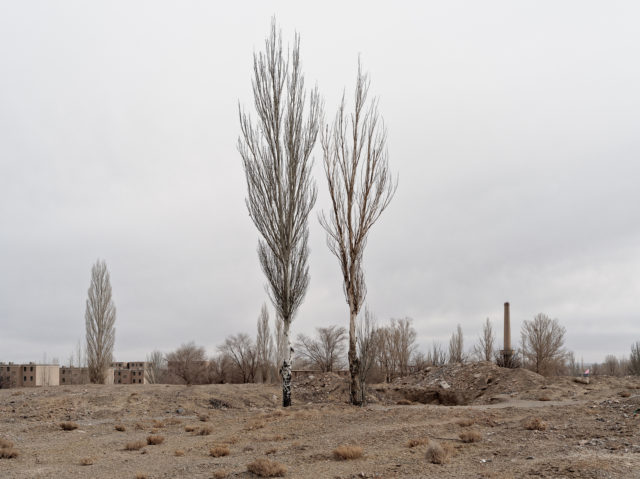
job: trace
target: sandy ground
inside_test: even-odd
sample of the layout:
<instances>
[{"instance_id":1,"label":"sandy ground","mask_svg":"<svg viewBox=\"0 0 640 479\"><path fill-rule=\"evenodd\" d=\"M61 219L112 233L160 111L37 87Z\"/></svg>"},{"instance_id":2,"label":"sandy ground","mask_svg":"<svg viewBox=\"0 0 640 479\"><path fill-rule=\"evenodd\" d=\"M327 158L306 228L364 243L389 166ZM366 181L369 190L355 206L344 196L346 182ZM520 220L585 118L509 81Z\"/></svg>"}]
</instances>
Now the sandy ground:
<instances>
[{"instance_id":1,"label":"sandy ground","mask_svg":"<svg viewBox=\"0 0 640 479\"><path fill-rule=\"evenodd\" d=\"M13 443L19 457L0 459L0 478L175 478L258 477L247 471L247 465L259 458L267 458L287 466L286 478L518 478L525 477L564 478L640 478L640 378L600 378L586 385L565 378L547 379L523 373L491 379L495 391L477 384L468 388L481 393L463 406L411 403L404 399L444 374L441 369L415 378L372 387L372 403L362 408L347 406L344 381L331 375L301 381L294 393L294 406L285 410L279 407L279 388L269 385L219 385L193 386L157 385L69 386L0 390L0 438ZM433 464L426 459L427 444L408 447L408 441L421 438L451 446L452 456L447 464ZM357 445L363 449L363 457L352 460L336 460L331 452L340 445ZM481 436L480 442L466 443L459 439L462 432L475 429ZM529 430L524 425L534 417L546 423L545 431ZM210 450L219 444L230 448L227 456L211 457ZM146 445L148 435L163 435L162 445ZM146 446L138 450L125 450L125 444L142 440ZM76 422L78 429L62 431L60 422ZM471 378L478 379L476 369L460 369ZM116 425L124 426L124 431L115 430ZM487 384L487 377L478 382Z\"/></svg>"}]
</instances>

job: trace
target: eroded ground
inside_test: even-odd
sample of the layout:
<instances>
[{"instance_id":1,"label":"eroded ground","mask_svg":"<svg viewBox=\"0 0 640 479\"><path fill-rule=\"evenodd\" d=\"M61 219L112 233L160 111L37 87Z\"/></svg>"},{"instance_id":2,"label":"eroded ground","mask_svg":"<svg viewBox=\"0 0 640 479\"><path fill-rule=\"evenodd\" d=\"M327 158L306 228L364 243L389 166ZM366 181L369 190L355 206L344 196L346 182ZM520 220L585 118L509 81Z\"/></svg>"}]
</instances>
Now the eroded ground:
<instances>
[{"instance_id":1,"label":"eroded ground","mask_svg":"<svg viewBox=\"0 0 640 479\"><path fill-rule=\"evenodd\" d=\"M501 372L494 368L469 366L451 374L442 368L391 384L372 387L372 403L363 409L347 406L344 381L332 374L300 381L294 392L294 406L284 411L279 406L279 389L272 385L251 385L169 386L163 385L64 386L0 391L0 438L13 443L19 457L0 460L0 478L173 478L256 477L246 469L253 460L264 457L286 465L288 478L410 478L427 477L450 478L519 478L523 477L572 478L640 478L640 379L602 378L583 385L567 378L545 379L527 372ZM448 406L410 402L407 397L416 398L416 391L443 388L440 382L448 378L449 390L463 390L464 377L473 393L468 405ZM427 443L408 448L408 441L427 437L431 443L450 444L453 453L448 464L431 464L426 458ZM332 452L339 445L357 445L363 448L363 458L343 461L334 459ZM161 445L146 445L138 450L125 450L126 444L141 441L146 444L149 434L165 437ZM481 434L480 442L467 443L460 441L460 433L473 429ZM229 447L229 456L212 457L209 451L218 444ZM524 426L535 417L546 424L546 430L529 430ZM69 431L61 430L61 422L75 422L79 428ZM124 426L124 431L116 430L115 425Z\"/></svg>"}]
</instances>

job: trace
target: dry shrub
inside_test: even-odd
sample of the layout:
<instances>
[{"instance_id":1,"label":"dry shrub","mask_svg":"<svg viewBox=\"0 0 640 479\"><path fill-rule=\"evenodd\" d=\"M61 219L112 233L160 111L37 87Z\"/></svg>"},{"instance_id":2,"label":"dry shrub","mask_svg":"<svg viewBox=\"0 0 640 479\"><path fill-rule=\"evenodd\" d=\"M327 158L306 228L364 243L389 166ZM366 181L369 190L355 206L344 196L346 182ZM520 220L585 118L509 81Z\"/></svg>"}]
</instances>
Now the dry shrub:
<instances>
[{"instance_id":1,"label":"dry shrub","mask_svg":"<svg viewBox=\"0 0 640 479\"><path fill-rule=\"evenodd\" d=\"M627 398L631 395L629 391L621 391L619 394L620 397Z\"/></svg>"},{"instance_id":2,"label":"dry shrub","mask_svg":"<svg viewBox=\"0 0 640 479\"><path fill-rule=\"evenodd\" d=\"M278 451L277 450L276 448L271 448L265 451L265 455L269 455L274 454Z\"/></svg>"},{"instance_id":3,"label":"dry shrub","mask_svg":"<svg viewBox=\"0 0 640 479\"><path fill-rule=\"evenodd\" d=\"M475 425L475 420L474 420L470 418L461 418L456 421L457 424L462 427L468 427L473 425L474 423Z\"/></svg>"},{"instance_id":4,"label":"dry shrub","mask_svg":"<svg viewBox=\"0 0 640 479\"><path fill-rule=\"evenodd\" d=\"M159 429L154 427L154 429L153 427L150 431L151 434L157 434L159 431Z\"/></svg>"},{"instance_id":5,"label":"dry shrub","mask_svg":"<svg viewBox=\"0 0 640 479\"><path fill-rule=\"evenodd\" d=\"M424 445L428 445L430 441L427 437L420 437L422 438L418 438L410 439L406 444L407 448L411 448Z\"/></svg>"},{"instance_id":6,"label":"dry shrub","mask_svg":"<svg viewBox=\"0 0 640 479\"><path fill-rule=\"evenodd\" d=\"M135 429L140 430L144 429L145 428L144 424L138 422L138 423L135 424Z\"/></svg>"},{"instance_id":7,"label":"dry shrub","mask_svg":"<svg viewBox=\"0 0 640 479\"><path fill-rule=\"evenodd\" d=\"M148 476L144 473L138 472L135 477L135 479L148 479Z\"/></svg>"},{"instance_id":8,"label":"dry shrub","mask_svg":"<svg viewBox=\"0 0 640 479\"><path fill-rule=\"evenodd\" d=\"M475 429L470 429L464 431L459 434L461 441L465 443L473 443L478 442L482 440L482 433Z\"/></svg>"},{"instance_id":9,"label":"dry shrub","mask_svg":"<svg viewBox=\"0 0 640 479\"><path fill-rule=\"evenodd\" d=\"M197 434L202 436L209 435L213 432L213 428L210 426L203 426L205 427L201 427L198 431Z\"/></svg>"},{"instance_id":10,"label":"dry shrub","mask_svg":"<svg viewBox=\"0 0 640 479\"><path fill-rule=\"evenodd\" d=\"M10 441L0 438L0 449L11 448L13 448L14 444Z\"/></svg>"},{"instance_id":11,"label":"dry shrub","mask_svg":"<svg viewBox=\"0 0 640 479\"><path fill-rule=\"evenodd\" d=\"M336 448L332 453L334 458L338 460L349 460L356 459L362 457L363 451L362 447L350 445L343 445Z\"/></svg>"},{"instance_id":12,"label":"dry shrub","mask_svg":"<svg viewBox=\"0 0 640 479\"><path fill-rule=\"evenodd\" d=\"M87 457L80 460L80 465L86 466L93 465L94 463L94 462L93 458L92 458Z\"/></svg>"},{"instance_id":13,"label":"dry shrub","mask_svg":"<svg viewBox=\"0 0 640 479\"><path fill-rule=\"evenodd\" d=\"M145 447L145 443L142 441L133 441L135 442L130 442L125 445L125 450L131 451L135 450L139 450Z\"/></svg>"},{"instance_id":14,"label":"dry shrub","mask_svg":"<svg viewBox=\"0 0 640 479\"><path fill-rule=\"evenodd\" d=\"M547 429L547 424L542 420L538 417L533 417L526 421L524 425L525 429L530 430L532 430L543 431Z\"/></svg>"},{"instance_id":15,"label":"dry shrub","mask_svg":"<svg viewBox=\"0 0 640 479\"><path fill-rule=\"evenodd\" d=\"M450 461L453 454L453 447L449 443L445 443L442 445L437 442L432 442L429 446L426 452L426 459L430 462L434 464L446 464Z\"/></svg>"},{"instance_id":16,"label":"dry shrub","mask_svg":"<svg viewBox=\"0 0 640 479\"><path fill-rule=\"evenodd\" d=\"M413 404L412 401L406 399L402 399L396 402L397 405L411 405Z\"/></svg>"},{"instance_id":17,"label":"dry shrub","mask_svg":"<svg viewBox=\"0 0 640 479\"><path fill-rule=\"evenodd\" d=\"M4 448L0 448L0 459L12 459L18 457L19 453L17 450L12 447L2 447Z\"/></svg>"},{"instance_id":18,"label":"dry shrub","mask_svg":"<svg viewBox=\"0 0 640 479\"><path fill-rule=\"evenodd\" d=\"M210 455L214 457L218 457L227 456L230 454L230 450L228 446L224 445L217 445L219 446L215 446L210 449Z\"/></svg>"},{"instance_id":19,"label":"dry shrub","mask_svg":"<svg viewBox=\"0 0 640 479\"><path fill-rule=\"evenodd\" d=\"M260 420L255 420L248 424L245 428L246 431L249 431L263 428L267 425L264 421Z\"/></svg>"},{"instance_id":20,"label":"dry shrub","mask_svg":"<svg viewBox=\"0 0 640 479\"><path fill-rule=\"evenodd\" d=\"M243 451L246 452L250 452L255 450L255 448L254 447L250 445L247 445L243 447Z\"/></svg>"},{"instance_id":21,"label":"dry shrub","mask_svg":"<svg viewBox=\"0 0 640 479\"><path fill-rule=\"evenodd\" d=\"M180 456L184 456L185 452L182 450L176 450L174 453L174 455L180 457Z\"/></svg>"},{"instance_id":22,"label":"dry shrub","mask_svg":"<svg viewBox=\"0 0 640 479\"><path fill-rule=\"evenodd\" d=\"M165 438L163 437L165 436L157 435L151 435L147 437L147 444L150 445L158 445L163 443Z\"/></svg>"},{"instance_id":23,"label":"dry shrub","mask_svg":"<svg viewBox=\"0 0 640 479\"><path fill-rule=\"evenodd\" d=\"M225 441L229 443L230 444L235 444L239 442L239 438L236 436L232 436Z\"/></svg>"},{"instance_id":24,"label":"dry shrub","mask_svg":"<svg viewBox=\"0 0 640 479\"><path fill-rule=\"evenodd\" d=\"M209 416L207 415L199 415L198 417L200 421L205 422L209 421Z\"/></svg>"},{"instance_id":25,"label":"dry shrub","mask_svg":"<svg viewBox=\"0 0 640 479\"><path fill-rule=\"evenodd\" d=\"M551 401L551 398L547 395L543 395L538 398L539 401Z\"/></svg>"},{"instance_id":26,"label":"dry shrub","mask_svg":"<svg viewBox=\"0 0 640 479\"><path fill-rule=\"evenodd\" d=\"M286 474L287 470L286 466L282 464L268 459L260 458L251 463L247 465L247 470L252 473L261 477L282 477Z\"/></svg>"},{"instance_id":27,"label":"dry shrub","mask_svg":"<svg viewBox=\"0 0 640 479\"><path fill-rule=\"evenodd\" d=\"M156 428L163 428L165 427L165 423L162 421L153 419L153 427Z\"/></svg>"},{"instance_id":28,"label":"dry shrub","mask_svg":"<svg viewBox=\"0 0 640 479\"><path fill-rule=\"evenodd\" d=\"M74 430L78 428L78 426L76 423L72 422L64 422L60 423L60 425L61 429L68 431Z\"/></svg>"},{"instance_id":29,"label":"dry shrub","mask_svg":"<svg viewBox=\"0 0 640 479\"><path fill-rule=\"evenodd\" d=\"M126 427L125 426L121 424L117 424L116 426L115 424L115 430L122 432L126 431Z\"/></svg>"},{"instance_id":30,"label":"dry shrub","mask_svg":"<svg viewBox=\"0 0 640 479\"><path fill-rule=\"evenodd\" d=\"M262 436L259 440L264 442L268 442L281 441L285 439L284 435L278 434L274 434L276 435L272 435Z\"/></svg>"},{"instance_id":31,"label":"dry shrub","mask_svg":"<svg viewBox=\"0 0 640 479\"><path fill-rule=\"evenodd\" d=\"M227 477L228 475L227 471L223 469L219 469L215 471L214 470L213 477L215 479L223 479Z\"/></svg>"},{"instance_id":32,"label":"dry shrub","mask_svg":"<svg viewBox=\"0 0 640 479\"><path fill-rule=\"evenodd\" d=\"M191 425L188 425L184 427L185 432L193 432L197 429L196 427Z\"/></svg>"}]
</instances>

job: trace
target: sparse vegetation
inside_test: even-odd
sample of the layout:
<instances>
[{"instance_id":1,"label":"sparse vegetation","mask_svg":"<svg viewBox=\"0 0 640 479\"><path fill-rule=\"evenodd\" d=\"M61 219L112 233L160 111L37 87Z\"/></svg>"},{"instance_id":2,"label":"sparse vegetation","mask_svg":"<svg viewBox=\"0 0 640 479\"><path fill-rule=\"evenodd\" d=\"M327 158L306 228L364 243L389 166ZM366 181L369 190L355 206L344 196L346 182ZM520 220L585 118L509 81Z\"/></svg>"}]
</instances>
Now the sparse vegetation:
<instances>
[{"instance_id":1,"label":"sparse vegetation","mask_svg":"<svg viewBox=\"0 0 640 479\"><path fill-rule=\"evenodd\" d=\"M146 445L144 441L135 441L126 443L125 448L125 450L131 451L138 450L142 449Z\"/></svg>"},{"instance_id":2,"label":"sparse vegetation","mask_svg":"<svg viewBox=\"0 0 640 479\"><path fill-rule=\"evenodd\" d=\"M197 427L192 425L186 425L184 428L185 432L192 432L196 431Z\"/></svg>"},{"instance_id":3,"label":"sparse vegetation","mask_svg":"<svg viewBox=\"0 0 640 479\"><path fill-rule=\"evenodd\" d=\"M475 420L474 420L470 418L461 418L456 421L457 424L462 427L467 427L471 426L475 424Z\"/></svg>"},{"instance_id":4,"label":"sparse vegetation","mask_svg":"<svg viewBox=\"0 0 640 479\"><path fill-rule=\"evenodd\" d=\"M228 476L228 472L226 470L222 469L219 469L213 472L213 478L216 479L223 479L227 477Z\"/></svg>"},{"instance_id":5,"label":"sparse vegetation","mask_svg":"<svg viewBox=\"0 0 640 479\"><path fill-rule=\"evenodd\" d=\"M396 402L397 405L412 405L413 403L412 401L405 399L401 399Z\"/></svg>"},{"instance_id":6,"label":"sparse vegetation","mask_svg":"<svg viewBox=\"0 0 640 479\"><path fill-rule=\"evenodd\" d=\"M139 472L138 472L135 477L135 479L148 479L148 478L147 474Z\"/></svg>"},{"instance_id":7,"label":"sparse vegetation","mask_svg":"<svg viewBox=\"0 0 640 479\"><path fill-rule=\"evenodd\" d=\"M475 429L469 429L460 433L459 436L460 440L465 443L471 443L480 442L482 439L482 433Z\"/></svg>"},{"instance_id":8,"label":"sparse vegetation","mask_svg":"<svg viewBox=\"0 0 640 479\"><path fill-rule=\"evenodd\" d=\"M434 464L438 464L442 465L450 462L454 450L452 446L448 443L441 444L437 442L431 442L426 452L426 459L430 462Z\"/></svg>"},{"instance_id":9,"label":"sparse vegetation","mask_svg":"<svg viewBox=\"0 0 640 479\"><path fill-rule=\"evenodd\" d=\"M228 446L224 445L219 445L212 447L210 450L210 455L214 457L220 457L227 456L230 454L230 450Z\"/></svg>"},{"instance_id":10,"label":"sparse vegetation","mask_svg":"<svg viewBox=\"0 0 640 479\"><path fill-rule=\"evenodd\" d=\"M126 431L126 427L125 426L121 424L118 424L114 426L115 430L122 432Z\"/></svg>"},{"instance_id":11,"label":"sparse vegetation","mask_svg":"<svg viewBox=\"0 0 640 479\"><path fill-rule=\"evenodd\" d=\"M15 448L14 450L14 445L12 442L2 438L0 438L0 459L12 459L18 457L19 453Z\"/></svg>"},{"instance_id":12,"label":"sparse vegetation","mask_svg":"<svg viewBox=\"0 0 640 479\"><path fill-rule=\"evenodd\" d=\"M408 440L406 444L407 448L413 448L418 446L427 445L428 445L430 441L429 438L425 437L419 437L421 438L416 438Z\"/></svg>"},{"instance_id":13,"label":"sparse vegetation","mask_svg":"<svg viewBox=\"0 0 640 479\"><path fill-rule=\"evenodd\" d=\"M147 438L147 444L150 445L159 445L163 443L165 439L164 436L160 435L149 435Z\"/></svg>"},{"instance_id":14,"label":"sparse vegetation","mask_svg":"<svg viewBox=\"0 0 640 479\"><path fill-rule=\"evenodd\" d=\"M80 460L80 465L86 466L93 465L94 463L94 459L89 457L85 457Z\"/></svg>"},{"instance_id":15,"label":"sparse vegetation","mask_svg":"<svg viewBox=\"0 0 640 479\"><path fill-rule=\"evenodd\" d=\"M178 457L184 456L185 453L184 450L178 449L179 450L175 450L174 455Z\"/></svg>"},{"instance_id":16,"label":"sparse vegetation","mask_svg":"<svg viewBox=\"0 0 640 479\"><path fill-rule=\"evenodd\" d=\"M532 430L543 431L547 429L547 423L538 417L532 417L526 421L524 425L525 429L530 430Z\"/></svg>"},{"instance_id":17,"label":"sparse vegetation","mask_svg":"<svg viewBox=\"0 0 640 479\"><path fill-rule=\"evenodd\" d=\"M207 425L198 429L197 434L202 436L206 436L211 434L213 432L213 428L211 426Z\"/></svg>"},{"instance_id":18,"label":"sparse vegetation","mask_svg":"<svg viewBox=\"0 0 640 479\"><path fill-rule=\"evenodd\" d=\"M338 460L351 460L356 459L362 457L363 453L363 449L359 446L349 445L342 445L334 449L332 453L334 458Z\"/></svg>"},{"instance_id":19,"label":"sparse vegetation","mask_svg":"<svg viewBox=\"0 0 640 479\"><path fill-rule=\"evenodd\" d=\"M74 430L78 428L78 426L76 423L72 422L64 422L60 423L61 430L62 429L66 431L70 431Z\"/></svg>"},{"instance_id":20,"label":"sparse vegetation","mask_svg":"<svg viewBox=\"0 0 640 479\"><path fill-rule=\"evenodd\" d=\"M263 477L282 477L286 474L287 470L286 466L280 463L264 458L260 458L247 465L247 470L252 473L258 476Z\"/></svg>"}]
</instances>

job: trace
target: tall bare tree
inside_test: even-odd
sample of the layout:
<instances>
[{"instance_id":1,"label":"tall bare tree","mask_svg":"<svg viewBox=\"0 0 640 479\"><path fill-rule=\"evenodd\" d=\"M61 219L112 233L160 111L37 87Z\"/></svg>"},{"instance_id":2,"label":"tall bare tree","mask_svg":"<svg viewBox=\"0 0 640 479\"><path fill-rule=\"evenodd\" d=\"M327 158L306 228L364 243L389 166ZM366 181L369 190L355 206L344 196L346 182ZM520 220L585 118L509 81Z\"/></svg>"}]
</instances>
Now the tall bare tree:
<instances>
[{"instance_id":1,"label":"tall bare tree","mask_svg":"<svg viewBox=\"0 0 640 479\"><path fill-rule=\"evenodd\" d=\"M86 340L86 354L88 365L90 382L104 384L107 378L107 371L112 361L113 350L115 338L115 329L116 309L112 299L112 292L109 273L106 264L103 260L99 260L92 266L90 284L85 312Z\"/></svg>"},{"instance_id":2,"label":"tall bare tree","mask_svg":"<svg viewBox=\"0 0 640 479\"><path fill-rule=\"evenodd\" d=\"M268 382L270 378L274 344L269 328L269 314L266 304L263 303L257 325L256 350L258 368L260 372L262 382Z\"/></svg>"},{"instance_id":3,"label":"tall bare tree","mask_svg":"<svg viewBox=\"0 0 640 479\"><path fill-rule=\"evenodd\" d=\"M557 319L551 319L544 314L540 313L534 317L532 321L525 320L522 325L521 330L522 353L524 362L527 367L539 374L548 375L556 373L563 365L566 356L566 352L564 348L564 338L566 331L564 327L560 325Z\"/></svg>"},{"instance_id":4,"label":"tall bare tree","mask_svg":"<svg viewBox=\"0 0 640 479\"><path fill-rule=\"evenodd\" d=\"M473 349L473 353L476 359L482 361L492 361L494 354L494 350L495 336L492 325L489 318L486 318L483 328L482 333L479 338L478 342Z\"/></svg>"},{"instance_id":5,"label":"tall bare tree","mask_svg":"<svg viewBox=\"0 0 640 479\"><path fill-rule=\"evenodd\" d=\"M242 383L254 382L257 369L257 357L255 345L247 333L240 333L238 334L229 336L222 345L218 348L221 353L229 358L232 364L236 367L242 378Z\"/></svg>"},{"instance_id":6,"label":"tall bare tree","mask_svg":"<svg viewBox=\"0 0 640 479\"><path fill-rule=\"evenodd\" d=\"M629 374L634 375L640 375L640 342L635 342L631 347L631 353L629 359Z\"/></svg>"},{"instance_id":7,"label":"tall bare tree","mask_svg":"<svg viewBox=\"0 0 640 479\"><path fill-rule=\"evenodd\" d=\"M346 338L346 329L334 325L327 327L320 327L316 328L316 338L312 338L302 334L298 335L297 342L298 354L311 361L313 365L323 372L330 372L341 365L343 356L345 351L344 342Z\"/></svg>"},{"instance_id":8,"label":"tall bare tree","mask_svg":"<svg viewBox=\"0 0 640 479\"><path fill-rule=\"evenodd\" d=\"M291 406L291 356L293 351L289 337L290 325L305 295L309 282L308 261L308 216L316 200L317 190L311 176L312 161L311 154L319 131L322 107L319 95L315 87L307 97L300 61L299 37L296 33L291 55L283 53L281 34L276 32L276 25L273 19L269 36L265 42L265 51L254 55L252 84L257 117L255 122L240 108L241 135L238 142L238 149L242 157L246 177L248 193L246 201L250 216L262 237L258 247L259 260L266 277L271 301L283 321L283 332L288 348L281 369L283 384L283 407Z\"/></svg>"},{"instance_id":9,"label":"tall bare tree","mask_svg":"<svg viewBox=\"0 0 640 479\"><path fill-rule=\"evenodd\" d=\"M368 307L365 307L364 314L360 314L357 324L356 331L359 366L359 377L361 398L362 404L366 404L366 385L370 372L375 364L378 352L377 350L379 343L377 339L377 320L374 314L370 311Z\"/></svg>"},{"instance_id":10,"label":"tall bare tree","mask_svg":"<svg viewBox=\"0 0 640 479\"><path fill-rule=\"evenodd\" d=\"M388 155L386 145L386 130L378 112L378 103L376 99L367 102L370 81L367 74L362 73L359 61L355 95L355 108L352 114L347 114L344 94L331 128L327 126L322 133L321 141L323 150L324 165L332 206L329 214L321 213L319 219L327 234L328 249L339 259L343 277L343 288L350 312L349 327L349 338L350 400L352 404L359 405L363 402L358 379L360 366L357 354L356 319L366 297L366 288L362 263L364 251L370 230L390 203L397 186L388 167Z\"/></svg>"}]
</instances>

